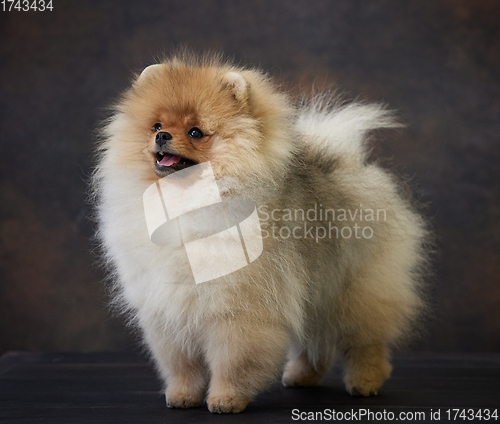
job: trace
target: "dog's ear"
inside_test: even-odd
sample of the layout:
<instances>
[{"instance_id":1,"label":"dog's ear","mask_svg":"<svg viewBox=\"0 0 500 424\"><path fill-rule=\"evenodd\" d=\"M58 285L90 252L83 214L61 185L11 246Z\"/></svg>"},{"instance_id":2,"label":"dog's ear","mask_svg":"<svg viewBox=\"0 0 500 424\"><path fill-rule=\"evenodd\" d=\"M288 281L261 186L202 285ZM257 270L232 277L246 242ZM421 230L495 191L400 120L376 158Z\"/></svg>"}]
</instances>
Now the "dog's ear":
<instances>
[{"instance_id":1,"label":"dog's ear","mask_svg":"<svg viewBox=\"0 0 500 424\"><path fill-rule=\"evenodd\" d=\"M248 102L249 84L242 75L234 71L230 71L225 74L222 81L224 85L232 91L233 95L238 102L245 104Z\"/></svg>"},{"instance_id":2,"label":"dog's ear","mask_svg":"<svg viewBox=\"0 0 500 424\"><path fill-rule=\"evenodd\" d=\"M159 71L160 67L164 66L161 64L154 64L145 68L137 78L136 83L150 77Z\"/></svg>"}]
</instances>

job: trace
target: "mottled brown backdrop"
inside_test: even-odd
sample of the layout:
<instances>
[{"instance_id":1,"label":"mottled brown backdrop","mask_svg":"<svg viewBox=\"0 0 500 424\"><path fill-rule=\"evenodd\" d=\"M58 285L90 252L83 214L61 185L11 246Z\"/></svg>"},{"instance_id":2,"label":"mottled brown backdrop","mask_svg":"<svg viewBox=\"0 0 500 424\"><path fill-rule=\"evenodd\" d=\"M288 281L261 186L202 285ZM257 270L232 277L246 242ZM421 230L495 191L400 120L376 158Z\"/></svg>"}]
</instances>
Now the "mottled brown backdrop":
<instances>
[{"instance_id":1,"label":"mottled brown backdrop","mask_svg":"<svg viewBox=\"0 0 500 424\"><path fill-rule=\"evenodd\" d=\"M135 337L107 311L107 298L101 282L104 273L95 267L89 240L93 231L85 192L92 161L93 128L104 115L103 109L125 88L133 72L152 62L160 53L184 44L196 49L220 49L241 62L261 66L296 92L335 86L348 97L384 102L397 110L407 129L383 133L374 150L396 171L411 176L415 195L428 204L427 213L436 228L440 252L435 261L436 272L430 291L434 313L426 335L409 349L445 351L500 351L500 24L500 2L483 0L423 1L223 0L103 1L53 0L53 12L0 12L0 350L81 350L130 349Z\"/></svg>"}]
</instances>

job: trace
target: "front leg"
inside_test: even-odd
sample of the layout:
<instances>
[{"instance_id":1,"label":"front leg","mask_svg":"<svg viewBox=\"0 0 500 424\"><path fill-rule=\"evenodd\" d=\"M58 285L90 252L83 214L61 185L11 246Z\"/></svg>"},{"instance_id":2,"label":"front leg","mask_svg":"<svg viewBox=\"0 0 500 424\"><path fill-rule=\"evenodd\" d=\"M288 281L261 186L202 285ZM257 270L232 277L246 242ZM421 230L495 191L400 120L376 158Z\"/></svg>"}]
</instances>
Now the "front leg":
<instances>
[{"instance_id":1,"label":"front leg","mask_svg":"<svg viewBox=\"0 0 500 424\"><path fill-rule=\"evenodd\" d=\"M206 369L198 358L189 358L183 351L176 351L172 358L173 365L167 378L167 387L165 392L166 404L168 408L185 408L196 407L203 401L207 386L208 378Z\"/></svg>"},{"instance_id":2,"label":"front leg","mask_svg":"<svg viewBox=\"0 0 500 424\"><path fill-rule=\"evenodd\" d=\"M165 397L167 407L172 408L185 408L196 407L203 401L206 391L208 383L208 371L202 359L200 354L193 354L189 355L170 338L166 338L162 333L156 332L153 334L148 334L147 340L156 362L157 367L166 383Z\"/></svg>"},{"instance_id":3,"label":"front leg","mask_svg":"<svg viewBox=\"0 0 500 424\"><path fill-rule=\"evenodd\" d=\"M217 322L211 327L207 353L207 359L211 372L211 378L207 403L208 409L213 413L237 413L243 411L249 402L261 391L267 388L282 368L289 337L284 327L242 316L236 316L221 322Z\"/></svg>"}]
</instances>

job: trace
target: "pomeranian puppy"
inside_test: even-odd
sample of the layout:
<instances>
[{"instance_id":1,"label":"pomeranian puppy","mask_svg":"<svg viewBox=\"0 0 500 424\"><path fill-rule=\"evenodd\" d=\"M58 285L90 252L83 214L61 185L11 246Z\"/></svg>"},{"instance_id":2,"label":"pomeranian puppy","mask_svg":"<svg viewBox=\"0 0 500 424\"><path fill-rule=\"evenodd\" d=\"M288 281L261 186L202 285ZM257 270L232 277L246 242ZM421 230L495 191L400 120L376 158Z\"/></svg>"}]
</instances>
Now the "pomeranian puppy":
<instances>
[{"instance_id":1,"label":"pomeranian puppy","mask_svg":"<svg viewBox=\"0 0 500 424\"><path fill-rule=\"evenodd\" d=\"M421 290L427 255L428 230L393 176L368 158L367 135L372 130L399 126L381 105L343 104L325 94L296 105L260 70L237 67L215 56L197 57L185 53L145 68L119 100L102 132L98 163L92 183L98 206L99 236L106 260L112 268L116 302L140 329L164 382L168 408L197 407L205 398L209 411L217 413L238 413L280 373L285 387L315 385L325 376L338 356L342 358L346 390L353 395L374 396L391 373L390 349L411 331L424 306ZM210 163L222 203L238 198L252 201L259 212L262 236L262 254L246 266L202 284L195 282L185 246L157 245L150 240L142 197L149 187L196 165ZM215 253L208 259L200 248L198 253L208 267L218 259ZM164 201L175 205L176 196L164 197Z\"/></svg>"}]
</instances>

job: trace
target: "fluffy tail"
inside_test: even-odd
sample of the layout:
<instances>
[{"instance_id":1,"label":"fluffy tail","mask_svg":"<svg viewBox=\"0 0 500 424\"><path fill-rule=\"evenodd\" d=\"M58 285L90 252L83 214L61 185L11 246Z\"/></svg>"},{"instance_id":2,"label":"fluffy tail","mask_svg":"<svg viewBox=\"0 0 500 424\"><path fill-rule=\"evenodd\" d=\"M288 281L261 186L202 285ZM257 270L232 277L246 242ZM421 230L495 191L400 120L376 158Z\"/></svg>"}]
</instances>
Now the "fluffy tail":
<instances>
[{"instance_id":1,"label":"fluffy tail","mask_svg":"<svg viewBox=\"0 0 500 424\"><path fill-rule=\"evenodd\" d=\"M368 152L366 144L366 136L369 131L377 129L403 127L396 120L392 112L377 104L364 104L360 103L342 104L338 101L332 102L323 95L314 98L304 105L299 114L297 122L297 129L304 137L307 143L314 147L327 151L337 156L347 156L354 160L364 162Z\"/></svg>"}]
</instances>

